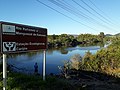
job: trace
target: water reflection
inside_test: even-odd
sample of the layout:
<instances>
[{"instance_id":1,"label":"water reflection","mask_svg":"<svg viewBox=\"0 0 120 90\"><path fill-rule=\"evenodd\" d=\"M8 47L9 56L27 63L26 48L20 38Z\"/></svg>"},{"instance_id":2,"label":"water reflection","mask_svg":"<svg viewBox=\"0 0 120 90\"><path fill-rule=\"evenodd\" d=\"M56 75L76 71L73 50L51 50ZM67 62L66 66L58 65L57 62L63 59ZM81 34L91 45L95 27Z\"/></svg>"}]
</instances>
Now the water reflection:
<instances>
[{"instance_id":1,"label":"water reflection","mask_svg":"<svg viewBox=\"0 0 120 90\"><path fill-rule=\"evenodd\" d=\"M46 59L47 59L46 64L46 70L47 74L53 73L58 74L59 74L60 70L59 72L58 66L62 66L63 65L63 61L65 60L69 60L71 57L72 56L75 54L79 54L83 57L85 53L89 50L92 54L96 53L101 47L99 46L95 46L83 47L77 46L77 47L61 48L57 49L53 49L47 50L47 54ZM41 74L42 74L42 70L43 56L43 51L40 51L38 52L25 53L19 54L9 55L8 62L10 64L18 68L20 68L20 70L14 68L14 70L22 72L30 73L34 73L34 65L36 61L38 63L39 71L37 71Z\"/></svg>"}]
</instances>

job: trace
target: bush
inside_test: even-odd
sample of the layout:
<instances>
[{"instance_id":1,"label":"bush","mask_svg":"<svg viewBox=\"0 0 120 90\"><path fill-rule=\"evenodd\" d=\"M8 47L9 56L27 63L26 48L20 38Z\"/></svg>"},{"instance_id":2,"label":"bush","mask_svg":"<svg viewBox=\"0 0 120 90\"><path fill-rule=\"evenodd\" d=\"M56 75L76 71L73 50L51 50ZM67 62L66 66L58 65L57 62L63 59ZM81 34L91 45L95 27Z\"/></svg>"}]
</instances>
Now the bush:
<instances>
[{"instance_id":1,"label":"bush","mask_svg":"<svg viewBox=\"0 0 120 90\"><path fill-rule=\"evenodd\" d=\"M80 68L80 64L82 61L82 57L78 54L76 54L72 56L70 60L71 62L71 67L74 69L78 70Z\"/></svg>"}]
</instances>

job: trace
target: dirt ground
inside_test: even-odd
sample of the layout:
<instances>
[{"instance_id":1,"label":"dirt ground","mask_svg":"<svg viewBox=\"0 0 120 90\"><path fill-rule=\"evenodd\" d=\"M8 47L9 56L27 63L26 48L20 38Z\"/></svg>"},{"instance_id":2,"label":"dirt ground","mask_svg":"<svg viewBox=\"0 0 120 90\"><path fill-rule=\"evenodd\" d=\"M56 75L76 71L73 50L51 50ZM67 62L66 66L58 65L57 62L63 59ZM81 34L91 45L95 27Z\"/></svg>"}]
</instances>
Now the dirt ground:
<instances>
[{"instance_id":1,"label":"dirt ground","mask_svg":"<svg viewBox=\"0 0 120 90\"><path fill-rule=\"evenodd\" d=\"M71 83L72 86L78 87L82 87L83 90L120 90L120 78L108 75L103 73L95 72L88 71L84 71L80 70L82 71L73 71L72 73L65 77L67 81Z\"/></svg>"}]
</instances>

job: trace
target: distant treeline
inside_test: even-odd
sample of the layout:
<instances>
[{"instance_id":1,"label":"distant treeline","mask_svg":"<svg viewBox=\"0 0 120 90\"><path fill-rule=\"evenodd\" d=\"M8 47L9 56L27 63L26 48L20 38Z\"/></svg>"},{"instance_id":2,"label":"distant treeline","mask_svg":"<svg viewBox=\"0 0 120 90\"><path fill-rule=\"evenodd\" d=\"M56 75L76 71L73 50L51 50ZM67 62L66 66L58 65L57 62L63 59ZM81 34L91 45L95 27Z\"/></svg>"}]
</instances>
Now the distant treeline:
<instances>
[{"instance_id":1,"label":"distant treeline","mask_svg":"<svg viewBox=\"0 0 120 90\"><path fill-rule=\"evenodd\" d=\"M101 33L99 35L85 34L81 34L76 37L76 36L64 34L58 35L52 34L54 35L48 35L48 48L55 47L63 47L61 46L68 47L72 47L82 44L86 44L95 43L102 42L102 43L106 40L110 40L108 37L107 39L103 32L99 32Z\"/></svg>"}]
</instances>

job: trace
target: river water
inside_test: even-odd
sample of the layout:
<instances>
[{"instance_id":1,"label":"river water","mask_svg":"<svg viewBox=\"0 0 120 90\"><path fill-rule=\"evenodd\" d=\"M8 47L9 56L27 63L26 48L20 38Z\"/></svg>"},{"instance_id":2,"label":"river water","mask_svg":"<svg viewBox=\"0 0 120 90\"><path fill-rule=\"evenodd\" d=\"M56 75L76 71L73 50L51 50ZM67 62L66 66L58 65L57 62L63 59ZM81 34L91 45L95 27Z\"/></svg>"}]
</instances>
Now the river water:
<instances>
[{"instance_id":1,"label":"river water","mask_svg":"<svg viewBox=\"0 0 120 90\"><path fill-rule=\"evenodd\" d=\"M60 69L59 71L58 66L63 66L65 60L68 60L66 61L70 60L71 57L75 54L79 54L83 57L87 51L89 51L93 54L94 54L99 50L102 48L99 46L92 46L84 47L76 46L78 47L74 47L64 48L56 49L52 50L54 49L47 50L46 55L46 73L48 74L52 73L54 74L58 74L60 73ZM43 56L43 52L41 51L37 52L36 52L21 54L17 54L9 55L8 57L8 61L7 61L9 65L13 65L11 66L13 70L20 72L28 73L32 73L30 74L34 73L34 65L37 61L39 69L38 73L39 72L41 74L42 74L42 70Z\"/></svg>"}]
</instances>

